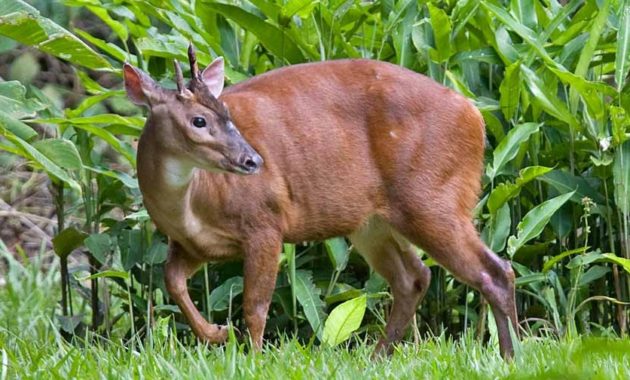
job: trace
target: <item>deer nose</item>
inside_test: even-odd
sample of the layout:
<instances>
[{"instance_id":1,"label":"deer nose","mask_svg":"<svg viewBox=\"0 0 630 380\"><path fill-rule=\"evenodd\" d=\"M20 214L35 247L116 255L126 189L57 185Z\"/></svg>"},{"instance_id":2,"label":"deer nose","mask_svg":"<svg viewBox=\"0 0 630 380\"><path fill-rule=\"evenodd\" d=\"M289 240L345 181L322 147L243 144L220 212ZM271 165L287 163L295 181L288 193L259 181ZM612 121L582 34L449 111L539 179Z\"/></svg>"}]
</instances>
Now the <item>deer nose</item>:
<instances>
[{"instance_id":1,"label":"deer nose","mask_svg":"<svg viewBox=\"0 0 630 380\"><path fill-rule=\"evenodd\" d=\"M243 167L247 171L250 173L253 173L260 169L264 162L261 156L255 152L251 154L245 154L240 157L239 161L239 165Z\"/></svg>"}]
</instances>

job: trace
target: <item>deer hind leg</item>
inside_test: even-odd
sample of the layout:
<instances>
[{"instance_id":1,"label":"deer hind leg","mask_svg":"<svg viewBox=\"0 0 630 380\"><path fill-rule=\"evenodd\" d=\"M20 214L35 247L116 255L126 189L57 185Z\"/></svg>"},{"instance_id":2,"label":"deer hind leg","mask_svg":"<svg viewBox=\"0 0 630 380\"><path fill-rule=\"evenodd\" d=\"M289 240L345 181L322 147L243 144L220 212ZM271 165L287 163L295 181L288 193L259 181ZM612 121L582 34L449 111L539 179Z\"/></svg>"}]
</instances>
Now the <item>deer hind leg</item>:
<instances>
[{"instance_id":1,"label":"deer hind leg","mask_svg":"<svg viewBox=\"0 0 630 380\"><path fill-rule=\"evenodd\" d=\"M380 339L377 345L375 353L391 353L392 343L399 341L403 336L408 325L427 290L430 282L430 271L422 262L416 254L412 245L388 224L379 218L375 217L364 227L350 235L349 238L355 247L373 269L388 281L393 295L393 303L390 315L387 323L385 336Z\"/></svg>"},{"instance_id":2,"label":"deer hind leg","mask_svg":"<svg viewBox=\"0 0 630 380\"><path fill-rule=\"evenodd\" d=\"M197 337L204 342L213 343L221 343L226 341L227 337L227 331L226 327L208 323L203 317L193 303L190 297L187 286L187 279L195 273L202 263L202 262L194 260L187 256L181 247L176 242L171 242L169 254L165 267L165 281L167 290L186 318L191 328Z\"/></svg>"},{"instance_id":3,"label":"deer hind leg","mask_svg":"<svg viewBox=\"0 0 630 380\"><path fill-rule=\"evenodd\" d=\"M479 290L491 306L496 321L499 338L500 350L503 357L513 357L513 347L509 330L510 322L517 333L517 317L515 303L514 273L509 262L501 259L482 243L471 221L468 217L456 217L464 213L446 213L436 208L429 212L425 209L415 217L408 217L406 221L394 223L409 240L421 247L442 266L449 271L459 280ZM452 220L445 217L451 216Z\"/></svg>"}]
</instances>

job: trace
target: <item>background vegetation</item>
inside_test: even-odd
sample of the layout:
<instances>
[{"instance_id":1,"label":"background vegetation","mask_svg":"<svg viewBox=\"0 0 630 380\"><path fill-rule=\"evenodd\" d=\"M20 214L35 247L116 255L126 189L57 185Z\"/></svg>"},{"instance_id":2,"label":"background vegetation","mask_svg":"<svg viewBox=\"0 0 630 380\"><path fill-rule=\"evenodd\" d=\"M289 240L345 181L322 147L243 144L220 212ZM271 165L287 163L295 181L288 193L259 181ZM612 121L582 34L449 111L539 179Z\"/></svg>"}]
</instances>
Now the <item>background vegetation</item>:
<instances>
[{"instance_id":1,"label":"background vegetation","mask_svg":"<svg viewBox=\"0 0 630 380\"><path fill-rule=\"evenodd\" d=\"M185 343L192 335L165 293L162 275L167 240L154 229L142 205L135 175L135 142L144 124L143 111L128 103L122 90L120 65L127 60L149 72L166 86L173 86L172 58L185 61L188 41L194 41L202 65L219 55L226 57L228 82L235 83L283 65L347 57L385 60L419 71L475 100L487 123L487 164L483 176L484 191L476 211L481 236L492 249L512 261L517 275L517 300L522 330L527 337L574 337L579 333L610 337L627 334L630 286L630 86L627 80L630 63L630 5L624 0L511 0L415 1L303 0L273 1L95 0L35 1L33 7L20 0L4 0L0 5L0 75L7 80L0 83L0 142L3 184L3 222L41 231L31 240L41 241L40 254L54 250L57 256L50 273L59 273L60 301L54 309L55 323L65 337L95 335L131 341L152 337L157 329L172 329ZM337 345L358 328L356 338L372 341L383 327L391 301L386 285L340 237L329 241L285 246L266 336L272 340L288 334L304 342ZM417 340L421 335L495 337L491 313L480 296L423 256L434 276L409 337ZM206 317L217 322L229 320L242 330L240 299L242 280L240 263L210 264L189 282L191 292ZM41 178L22 171L24 161L48 178L52 210L47 210L48 223L12 204ZM6 251L27 259L24 240L12 238L3 227L5 273L18 265Z\"/></svg>"}]
</instances>

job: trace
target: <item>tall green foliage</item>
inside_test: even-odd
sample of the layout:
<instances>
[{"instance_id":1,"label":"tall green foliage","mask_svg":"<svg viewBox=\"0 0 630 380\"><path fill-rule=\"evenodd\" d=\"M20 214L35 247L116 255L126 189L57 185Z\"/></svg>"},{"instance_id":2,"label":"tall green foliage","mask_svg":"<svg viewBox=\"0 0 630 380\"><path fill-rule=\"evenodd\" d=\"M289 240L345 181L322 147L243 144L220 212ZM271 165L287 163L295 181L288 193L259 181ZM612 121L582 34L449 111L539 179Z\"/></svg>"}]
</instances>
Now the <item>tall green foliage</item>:
<instances>
[{"instance_id":1,"label":"tall green foliage","mask_svg":"<svg viewBox=\"0 0 630 380\"><path fill-rule=\"evenodd\" d=\"M103 39L79 29L68 31L20 0L5 0L0 7L0 34L72 63L87 94L78 107L57 112L43 94L13 81L0 85L0 127L3 134L0 149L23 157L48 174L57 189L58 232L55 249L63 261L76 248L91 256L93 326L109 331L123 315L132 318L132 332L140 331L158 315L166 315L176 310L163 294L162 264L166 255L165 238L154 231L141 204L133 170L135 162L131 140L139 135L143 122L138 109L135 116L97 113L95 105L122 100L123 91L103 88L93 80L95 72L119 72L123 61L131 61L169 85L172 77L170 59L185 60L188 41L195 42L202 65L219 55L226 57L228 82L235 83L278 67L301 62L351 57L385 60L419 71L475 100L487 123L487 164L483 180L484 192L476 210L482 237L498 254L512 259L517 276L519 314L530 333L607 331L608 325L621 334L627 331L628 309L622 304L629 299L630 149L630 86L627 79L630 62L630 4L624 0L570 0L564 6L553 0L446 0L438 1L388 0L365 2L356 0L196 1L65 0L66 5L97 18L111 32ZM383 280L370 271L341 239L295 247L286 245L269 325L335 343L349 334L347 326L335 332L340 316L360 323L361 317L335 307L366 303L368 311L363 323L368 329L383 320L390 301ZM458 333L474 323L483 335L487 310L476 294L437 267L432 268L434 280L419 314L419 330ZM191 289L209 319L240 318L239 302L231 303L243 291L239 264L211 265L191 281ZM71 289L84 289L84 281L75 275L64 279L63 326L73 331ZM111 277L105 285L120 302L104 302L108 292L96 293L98 277ZM31 126L42 123L54 127L55 138L42 138ZM72 226L63 219L69 208L82 214L83 225ZM113 156L96 153L95 146L115 152Z\"/></svg>"}]
</instances>

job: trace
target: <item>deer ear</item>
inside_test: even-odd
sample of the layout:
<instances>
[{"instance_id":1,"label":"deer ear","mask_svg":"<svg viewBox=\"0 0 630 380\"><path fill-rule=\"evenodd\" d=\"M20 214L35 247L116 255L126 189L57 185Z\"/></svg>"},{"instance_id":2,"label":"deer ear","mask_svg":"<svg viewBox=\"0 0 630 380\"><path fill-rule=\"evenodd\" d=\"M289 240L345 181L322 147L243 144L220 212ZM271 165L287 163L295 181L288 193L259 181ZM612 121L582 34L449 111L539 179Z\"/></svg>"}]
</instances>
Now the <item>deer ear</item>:
<instances>
[{"instance_id":1,"label":"deer ear","mask_svg":"<svg viewBox=\"0 0 630 380\"><path fill-rule=\"evenodd\" d=\"M209 65L205 68L201 74L202 81L206 85L210 92L215 98L219 97L223 89L224 85L224 61L222 57L218 57Z\"/></svg>"},{"instance_id":2,"label":"deer ear","mask_svg":"<svg viewBox=\"0 0 630 380\"><path fill-rule=\"evenodd\" d=\"M124 81L125 88L128 96L135 104L150 106L151 100L156 100L161 92L161 89L149 75L127 63L125 63L123 67Z\"/></svg>"}]
</instances>

